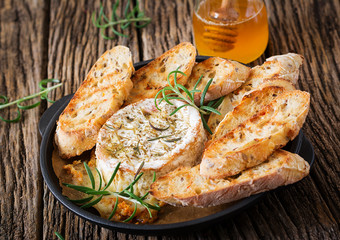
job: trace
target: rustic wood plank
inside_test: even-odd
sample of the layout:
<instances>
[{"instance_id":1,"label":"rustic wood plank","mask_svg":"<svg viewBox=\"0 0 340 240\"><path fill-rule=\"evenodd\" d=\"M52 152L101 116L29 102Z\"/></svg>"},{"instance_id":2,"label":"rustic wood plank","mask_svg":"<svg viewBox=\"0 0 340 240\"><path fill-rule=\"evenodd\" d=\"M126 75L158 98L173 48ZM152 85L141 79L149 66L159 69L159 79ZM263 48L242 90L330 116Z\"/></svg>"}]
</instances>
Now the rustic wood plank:
<instances>
[{"instance_id":1,"label":"rustic wood plank","mask_svg":"<svg viewBox=\"0 0 340 240\"><path fill-rule=\"evenodd\" d=\"M0 239L41 239L41 225L42 189L42 179L39 166L39 141L37 127L39 116L39 108L23 112L23 120L19 123L11 124L0 122L0 229ZM7 95L11 101L39 91L38 82L47 75L43 74L46 67L43 57L46 45L45 37L43 33L46 16L44 11L45 1L38 0L33 3L26 1L5 0L0 2L0 95ZM6 118L15 117L15 108L0 111L1 116Z\"/></svg>"},{"instance_id":2,"label":"rustic wood plank","mask_svg":"<svg viewBox=\"0 0 340 240\"><path fill-rule=\"evenodd\" d=\"M48 50L48 76L60 79L64 83L63 87L54 92L53 95L56 99L76 91L88 72L99 56L109 49L119 44L127 46L131 49L135 63L139 61L139 49L137 43L137 32L134 30L126 30L125 33L131 37L125 38L119 37L113 40L104 40L100 35L100 31L91 23L91 15L94 10L98 11L100 1L82 1L52 0L50 7L50 14ZM44 206L43 213L45 222L49 222L43 228L43 235L44 239L55 239L54 231L58 231L68 239L123 239L113 232L90 223L80 218L60 205L48 190L46 185L44 185L44 196L43 200ZM110 15L112 10L110 2L105 2L106 13Z\"/></svg>"},{"instance_id":3,"label":"rustic wood plank","mask_svg":"<svg viewBox=\"0 0 340 240\"><path fill-rule=\"evenodd\" d=\"M303 67L299 87L312 93L316 98L312 98L311 111L304 129L306 133L316 147L317 162L311 172L311 176L296 185L268 194L266 198L258 204L242 213L217 225L192 234L188 233L182 236L162 237L162 239L223 239L227 237L231 239L264 239L279 238L306 239L335 238L339 233L338 228L339 190L337 173L340 166L335 161L338 157L338 143L337 132L332 131L339 122L337 100L339 89L331 89L338 81L339 64L335 61L339 48L333 44L338 41L338 34L333 30L333 39L328 37L328 33L320 27L319 20L323 20L331 30L338 29L337 23L324 18L309 18L318 9L329 17L334 15L339 7L335 1L331 1L319 7L316 1L301 1L296 3L292 1L280 2L266 1L267 7L270 13L270 39L268 48L260 60L255 61L252 65L261 63L266 57L291 51L303 54L306 58L306 63ZM156 57L168 49L182 41L193 41L191 26L191 15L193 8L193 1L145 1L144 7L146 11L146 15L151 16L154 22L146 28L138 31L141 41L140 58L144 60ZM109 235L105 229L96 230L81 228L78 218L70 217L70 221L77 219L77 227L82 229L81 236L72 226L67 227L66 232L71 239L82 236L84 231L90 236L100 236L104 238L131 239L145 239L142 237L118 233ZM328 75L326 81L321 73ZM332 98L326 97L330 90ZM70 212L65 214L73 216ZM331 145L325 143L330 141ZM323 113L328 110L328 114ZM326 57L325 52L329 53ZM315 136L314 131L318 132ZM326 138L330 136L331 140Z\"/></svg>"},{"instance_id":4,"label":"rustic wood plank","mask_svg":"<svg viewBox=\"0 0 340 240\"><path fill-rule=\"evenodd\" d=\"M301 75L298 87L311 93L311 110L303 130L315 146L316 162L309 177L297 184L268 194L264 200L240 214L201 231L172 237L147 237L118 233L97 226L77 217L59 204L42 183L38 162L38 147L37 128L39 109L30 110L24 114L24 121L18 124L11 125L0 123L0 146L4 146L0 151L0 193L1 206L0 221L0 236L8 239L35 238L53 239L55 229L69 239L224 239L274 239L278 238L303 239L336 239L339 234L340 205L339 196L340 187L339 182L340 163L338 163L340 146L339 133L339 67L339 22L335 19L340 9L339 2L334 0L324 1L276 1L266 0L269 12L270 40L265 54L252 64L260 64L265 57L290 51L303 54L306 60ZM1 86L0 94L6 94L14 98L27 95L38 90L37 83L44 76L59 78L64 82L64 86L52 94L55 99L75 91L96 59L106 50L119 43L128 46L132 49L135 61L153 58L182 41L193 41L191 22L191 15L193 8L193 1L145 1L144 7L147 15L152 17L153 21L147 28L130 32L131 39L119 38L113 41L106 41L100 38L98 30L93 27L90 21L90 13L99 6L99 1L78 1L54 0L49 3L42 2L11 1L0 2L0 82ZM48 58L48 66L43 62ZM31 151L25 150L28 144ZM8 116L8 111L1 112ZM37 211L43 207L43 212ZM48 33L43 31L49 29Z\"/></svg>"},{"instance_id":5,"label":"rustic wood plank","mask_svg":"<svg viewBox=\"0 0 340 240\"><path fill-rule=\"evenodd\" d=\"M187 41L193 43L192 26L191 24L192 20L192 14L194 5L194 1L184 1L180 0L172 1L158 1L146 0L144 4L141 3L145 10L146 15L152 17L152 23L145 28L140 30L141 36L142 59L145 60L157 57L169 49L181 42Z\"/></svg>"}]
</instances>

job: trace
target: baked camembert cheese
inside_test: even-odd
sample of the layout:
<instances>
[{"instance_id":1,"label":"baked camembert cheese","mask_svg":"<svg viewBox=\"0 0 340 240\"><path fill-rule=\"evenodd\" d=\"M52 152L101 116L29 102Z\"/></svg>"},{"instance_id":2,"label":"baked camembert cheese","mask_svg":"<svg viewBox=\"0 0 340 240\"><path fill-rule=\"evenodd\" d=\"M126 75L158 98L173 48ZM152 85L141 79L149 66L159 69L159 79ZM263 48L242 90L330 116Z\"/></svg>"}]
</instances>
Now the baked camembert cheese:
<instances>
[{"instance_id":1,"label":"baked camembert cheese","mask_svg":"<svg viewBox=\"0 0 340 240\"><path fill-rule=\"evenodd\" d=\"M97 167L102 173L105 182L108 182L117 164L121 161L120 170L134 176L143 162L142 172L146 173L138 184L144 185L143 181L151 181L153 175L147 173L156 172L158 177L167 173L175 169L180 166L193 166L197 164L204 148L204 144L206 140L206 136L198 110L191 107L184 107L171 116L170 115L175 109L183 105L183 102L176 100L172 100L173 105L163 102L158 105L159 109L155 106L155 99L147 99L128 106L116 112L106 123L100 131L96 147ZM125 186L118 186L115 181L119 181L119 178L115 178L112 187L119 190ZM144 191L148 191L150 185L144 184L148 186L140 193L145 194ZM150 180L145 180L145 176L149 176ZM126 187L130 182L126 182Z\"/></svg>"}]
</instances>

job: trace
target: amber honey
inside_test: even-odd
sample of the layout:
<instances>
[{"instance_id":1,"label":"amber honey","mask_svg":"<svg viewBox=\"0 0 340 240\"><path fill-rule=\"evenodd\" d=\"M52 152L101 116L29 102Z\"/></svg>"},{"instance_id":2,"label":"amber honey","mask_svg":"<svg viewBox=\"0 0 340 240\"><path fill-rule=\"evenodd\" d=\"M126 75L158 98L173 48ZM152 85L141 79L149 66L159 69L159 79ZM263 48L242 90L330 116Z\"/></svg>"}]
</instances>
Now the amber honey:
<instances>
[{"instance_id":1,"label":"amber honey","mask_svg":"<svg viewBox=\"0 0 340 240\"><path fill-rule=\"evenodd\" d=\"M237 19L223 19L223 20L212 17L212 13L215 11L221 11L221 4L222 0L203 0L198 2L193 15L193 25L195 41L196 46L200 55L217 56L238 61L244 63L248 63L258 58L264 51L268 42L268 25L266 8L263 2L258 0L234 0L230 6L232 11L237 13Z\"/></svg>"}]
</instances>

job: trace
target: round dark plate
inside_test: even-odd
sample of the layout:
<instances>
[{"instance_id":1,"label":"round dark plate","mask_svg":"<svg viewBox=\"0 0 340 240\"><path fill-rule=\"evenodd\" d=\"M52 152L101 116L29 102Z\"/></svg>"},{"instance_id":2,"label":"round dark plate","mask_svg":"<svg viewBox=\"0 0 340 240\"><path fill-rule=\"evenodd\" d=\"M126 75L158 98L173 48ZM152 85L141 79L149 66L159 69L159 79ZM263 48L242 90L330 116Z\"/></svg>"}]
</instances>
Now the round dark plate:
<instances>
[{"instance_id":1,"label":"round dark plate","mask_svg":"<svg viewBox=\"0 0 340 240\"><path fill-rule=\"evenodd\" d=\"M178 233L182 231L200 230L210 225L233 215L241 211L255 203L267 193L260 193L241 200L237 202L233 205L219 212L197 219L183 222L167 224L151 225L153 224L139 225L109 221L81 208L70 201L62 195L61 187L59 185L59 181L54 172L52 165L53 139L56 127L56 121L73 96L72 93L55 102L42 116L39 123L39 130L42 136L42 140L40 150L40 164L43 177L48 187L54 196L67 208L81 217L91 222L99 225L103 227L118 231L132 234L147 235L166 235ZM312 146L301 130L299 134L293 141L288 143L284 149L298 154L312 165L314 161L314 151ZM150 62L151 60L140 62L134 65L136 70ZM200 62L208 58L204 56L198 56L195 61Z\"/></svg>"}]
</instances>

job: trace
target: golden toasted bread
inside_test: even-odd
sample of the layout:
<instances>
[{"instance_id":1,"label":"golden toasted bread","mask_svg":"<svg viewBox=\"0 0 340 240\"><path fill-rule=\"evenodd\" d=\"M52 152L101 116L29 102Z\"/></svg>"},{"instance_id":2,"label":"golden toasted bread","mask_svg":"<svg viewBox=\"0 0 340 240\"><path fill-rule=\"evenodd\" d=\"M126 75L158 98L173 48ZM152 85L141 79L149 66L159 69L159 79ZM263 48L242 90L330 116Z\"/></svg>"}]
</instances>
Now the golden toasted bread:
<instances>
[{"instance_id":1,"label":"golden toasted bread","mask_svg":"<svg viewBox=\"0 0 340 240\"><path fill-rule=\"evenodd\" d=\"M155 97L156 93L163 88L168 85L167 78L170 72L177 70L181 71L187 75L177 74L177 82L180 84L185 85L195 63L196 53L196 49L191 43L185 42L174 47L163 54L145 66L141 68L136 71L132 78L133 88L130 95L124 105L128 105L139 101L146 98L151 98ZM169 79L172 85L174 80L174 74L172 74Z\"/></svg>"},{"instance_id":2,"label":"golden toasted bread","mask_svg":"<svg viewBox=\"0 0 340 240\"><path fill-rule=\"evenodd\" d=\"M243 97L241 103L237 106L230 112L229 112L219 124L215 132L212 137L212 142L222 137L245 121L249 119L258 113L264 107L271 103L275 98L285 91L287 91L286 88L277 86L268 86L261 89L254 91L247 95ZM292 91L293 89L287 89Z\"/></svg>"},{"instance_id":3,"label":"golden toasted bread","mask_svg":"<svg viewBox=\"0 0 340 240\"><path fill-rule=\"evenodd\" d=\"M123 46L117 46L105 52L94 65L68 105L60 116L57 125L55 137L55 142L58 147L60 156L64 158L69 158L80 154L94 147L96 142L97 136L100 128L113 113L117 111L124 101L132 88L132 83L130 78L134 70L130 50Z\"/></svg>"},{"instance_id":4,"label":"golden toasted bread","mask_svg":"<svg viewBox=\"0 0 340 240\"><path fill-rule=\"evenodd\" d=\"M58 176L63 195L73 200L78 200L90 196L86 194L65 186L64 183L92 188L92 184L82 161L86 161L82 157L82 160L73 161L72 164L67 164L59 169L60 173ZM134 179L135 173L130 173L118 170L117 174L110 186L108 190L119 192L127 188ZM108 219L115 205L116 200L117 200L115 195L108 195L103 196L102 200L93 206L103 218ZM111 219L113 221L121 221L128 218L134 210L135 204L123 198L119 198L118 201L119 201L116 212ZM150 223L157 219L157 215L158 211L151 209L152 213L152 217L151 219L146 209L142 206L138 204L136 213L133 222L146 223ZM151 177L151 181L149 182L150 177L144 174L134 186L134 193L138 196L143 196L147 193L152 182L152 175ZM86 159L93 175L95 183L95 189L98 189L101 181L100 177L96 169L96 160L94 152L93 150L90 156ZM149 195L143 200L150 204L161 204L153 197ZM94 200L101 195L93 197ZM101 185L103 189L106 183Z\"/></svg>"},{"instance_id":5,"label":"golden toasted bread","mask_svg":"<svg viewBox=\"0 0 340 240\"><path fill-rule=\"evenodd\" d=\"M202 93L209 80L213 78L213 80L205 96L204 103L224 96L233 91L242 85L247 79L250 73L250 68L244 65L237 62L216 57L211 57L206 60L199 63L195 65L189 78L186 86L191 91L200 77L203 76L196 88L202 92L195 94L195 98L194 100L196 105L199 105Z\"/></svg>"},{"instance_id":6,"label":"golden toasted bread","mask_svg":"<svg viewBox=\"0 0 340 240\"><path fill-rule=\"evenodd\" d=\"M276 150L268 159L268 161L250 169L248 169L231 178L221 179L212 179L206 178L200 175L200 165L193 168L180 168L158 179L152 184L150 192L156 198L171 205L180 206L186 206L207 207L214 206L238 200L254 194L274 189L280 186L291 184L300 180L309 174L309 164L298 155L282 150Z\"/></svg>"},{"instance_id":7,"label":"golden toasted bread","mask_svg":"<svg viewBox=\"0 0 340 240\"><path fill-rule=\"evenodd\" d=\"M213 141L204 151L203 158L201 163L200 172L203 176L211 178L222 178L237 174L245 169L252 167L261 163L267 159L275 150L284 146L291 140L295 138L303 124L307 115L309 108L310 97L309 93L296 90L282 93L253 117L244 122L230 132L217 140Z\"/></svg>"},{"instance_id":8,"label":"golden toasted bread","mask_svg":"<svg viewBox=\"0 0 340 240\"><path fill-rule=\"evenodd\" d=\"M283 79L279 78L274 78L270 79L265 79L261 80L257 79L255 83L251 80L246 83L236 90L226 96L225 97L220 105L217 109L222 115L212 114L209 118L208 125L214 134L218 126L222 120L223 120L227 113L231 111L241 103L242 99L252 92L270 86L283 87L286 91L295 90L294 85L288 80Z\"/></svg>"},{"instance_id":9,"label":"golden toasted bread","mask_svg":"<svg viewBox=\"0 0 340 240\"><path fill-rule=\"evenodd\" d=\"M244 96L250 93L250 92L268 85L281 86L285 87L287 89L293 88L298 78L299 74L299 70L301 67L303 62L303 58L301 55L293 53L290 53L282 55L274 56L267 59L266 62L259 66L252 68L249 76L246 82L242 86L226 96L223 101L220 105L217 110L221 112L221 115L213 114L209 117L208 124L213 133L217 126L222 120L226 114L239 104Z\"/></svg>"},{"instance_id":10,"label":"golden toasted bread","mask_svg":"<svg viewBox=\"0 0 340 240\"><path fill-rule=\"evenodd\" d=\"M297 54L293 53L288 53L288 54L273 56L266 59L266 62L259 66L252 68L250 76L250 79L266 79L276 77L282 78L288 80L294 84L297 82L299 75L299 71L304 59L302 55Z\"/></svg>"}]
</instances>

